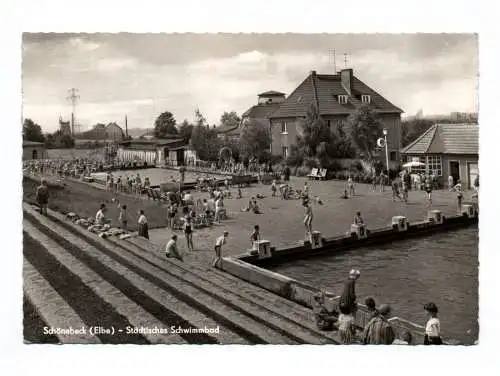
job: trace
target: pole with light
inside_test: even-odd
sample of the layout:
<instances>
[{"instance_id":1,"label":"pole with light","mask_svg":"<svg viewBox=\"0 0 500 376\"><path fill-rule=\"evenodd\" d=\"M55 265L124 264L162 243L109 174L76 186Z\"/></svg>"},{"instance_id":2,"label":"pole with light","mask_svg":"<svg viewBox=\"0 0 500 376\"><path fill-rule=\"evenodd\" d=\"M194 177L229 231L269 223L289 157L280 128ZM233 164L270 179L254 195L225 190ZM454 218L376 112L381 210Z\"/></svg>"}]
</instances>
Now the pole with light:
<instances>
[{"instance_id":1,"label":"pole with light","mask_svg":"<svg viewBox=\"0 0 500 376\"><path fill-rule=\"evenodd\" d=\"M377 145L378 147L383 148L385 147L386 161L387 174L389 174L389 159L388 148L387 139L388 129L384 127L383 132L384 138L379 138L377 141Z\"/></svg>"},{"instance_id":2,"label":"pole with light","mask_svg":"<svg viewBox=\"0 0 500 376\"><path fill-rule=\"evenodd\" d=\"M385 145L386 159L387 172L389 175L389 160L388 147L387 138L388 130L387 128L383 128L384 140Z\"/></svg>"}]
</instances>

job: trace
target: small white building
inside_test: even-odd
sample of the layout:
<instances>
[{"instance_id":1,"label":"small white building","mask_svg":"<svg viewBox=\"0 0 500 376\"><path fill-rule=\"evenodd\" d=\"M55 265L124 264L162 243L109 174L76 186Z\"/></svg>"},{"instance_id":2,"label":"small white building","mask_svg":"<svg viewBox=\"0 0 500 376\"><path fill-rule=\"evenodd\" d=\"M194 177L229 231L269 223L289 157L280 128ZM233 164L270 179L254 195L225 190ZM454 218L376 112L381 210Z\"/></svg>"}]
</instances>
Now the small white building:
<instances>
[{"instance_id":1,"label":"small white building","mask_svg":"<svg viewBox=\"0 0 500 376\"><path fill-rule=\"evenodd\" d=\"M162 166L166 165L171 166L178 166L185 165L186 161L188 146L182 139L177 138L173 139L136 139L121 142L118 148L117 155L117 159L122 162L134 162L143 163L147 161L148 165Z\"/></svg>"}]
</instances>

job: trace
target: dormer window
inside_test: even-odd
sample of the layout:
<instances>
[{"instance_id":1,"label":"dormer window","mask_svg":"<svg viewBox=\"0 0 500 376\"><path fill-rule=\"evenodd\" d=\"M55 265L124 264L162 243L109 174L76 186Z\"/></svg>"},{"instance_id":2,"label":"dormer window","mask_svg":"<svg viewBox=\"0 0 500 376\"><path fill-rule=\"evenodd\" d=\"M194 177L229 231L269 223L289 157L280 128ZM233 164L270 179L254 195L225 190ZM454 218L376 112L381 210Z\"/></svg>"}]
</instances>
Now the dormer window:
<instances>
[{"instance_id":1,"label":"dormer window","mask_svg":"<svg viewBox=\"0 0 500 376\"><path fill-rule=\"evenodd\" d=\"M348 100L348 96L346 95L339 95L338 94L337 99L340 105L341 104L347 104Z\"/></svg>"},{"instance_id":2,"label":"dormer window","mask_svg":"<svg viewBox=\"0 0 500 376\"><path fill-rule=\"evenodd\" d=\"M362 103L366 104L370 104L371 100L371 96L369 95L362 95L361 98Z\"/></svg>"}]
</instances>

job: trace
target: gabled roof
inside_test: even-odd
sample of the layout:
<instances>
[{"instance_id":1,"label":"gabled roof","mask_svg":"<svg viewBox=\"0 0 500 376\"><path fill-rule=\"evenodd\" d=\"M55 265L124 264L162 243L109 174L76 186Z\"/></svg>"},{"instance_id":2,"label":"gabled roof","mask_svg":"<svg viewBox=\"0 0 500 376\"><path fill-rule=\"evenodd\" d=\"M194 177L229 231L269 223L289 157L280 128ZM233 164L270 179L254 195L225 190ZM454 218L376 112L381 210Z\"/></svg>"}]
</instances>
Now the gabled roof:
<instances>
[{"instance_id":1,"label":"gabled roof","mask_svg":"<svg viewBox=\"0 0 500 376\"><path fill-rule=\"evenodd\" d=\"M280 96L284 96L287 94L276 91L267 91L265 92L257 95L260 97L263 96L263 97Z\"/></svg>"},{"instance_id":2,"label":"gabled roof","mask_svg":"<svg viewBox=\"0 0 500 376\"><path fill-rule=\"evenodd\" d=\"M345 88L342 86L340 74L332 75L317 74L312 72L289 96L280 106L278 110L269 117L272 118L305 117L311 103L317 103L319 108L320 115L348 115L354 110L362 105L361 99L361 95L370 95L370 103L376 112L383 113L402 113L403 111L384 98L357 78L353 76L353 80L351 89L351 93L346 104L339 104L337 97L339 95L349 95Z\"/></svg>"},{"instance_id":3,"label":"gabled roof","mask_svg":"<svg viewBox=\"0 0 500 376\"><path fill-rule=\"evenodd\" d=\"M235 124L237 125L226 125L220 126L215 128L215 132L219 134L228 133L238 129L239 125L240 124Z\"/></svg>"},{"instance_id":4,"label":"gabled roof","mask_svg":"<svg viewBox=\"0 0 500 376\"><path fill-rule=\"evenodd\" d=\"M266 104L258 104L253 106L246 111L242 114L242 118L248 117L249 118L258 119L262 118L263 119L268 118L280 107L280 103L270 103Z\"/></svg>"},{"instance_id":5,"label":"gabled roof","mask_svg":"<svg viewBox=\"0 0 500 376\"><path fill-rule=\"evenodd\" d=\"M177 137L176 138L160 139L139 139L127 140L120 143L122 145L132 147L142 145L166 146L177 146L184 143L184 139Z\"/></svg>"},{"instance_id":6,"label":"gabled roof","mask_svg":"<svg viewBox=\"0 0 500 376\"><path fill-rule=\"evenodd\" d=\"M23 140L23 147L37 146L41 146L44 144L41 142L27 141Z\"/></svg>"},{"instance_id":7,"label":"gabled roof","mask_svg":"<svg viewBox=\"0 0 500 376\"><path fill-rule=\"evenodd\" d=\"M404 148L401 152L405 154L473 154L471 155L479 154L479 126L476 124L435 124L426 131L412 143Z\"/></svg>"}]
</instances>

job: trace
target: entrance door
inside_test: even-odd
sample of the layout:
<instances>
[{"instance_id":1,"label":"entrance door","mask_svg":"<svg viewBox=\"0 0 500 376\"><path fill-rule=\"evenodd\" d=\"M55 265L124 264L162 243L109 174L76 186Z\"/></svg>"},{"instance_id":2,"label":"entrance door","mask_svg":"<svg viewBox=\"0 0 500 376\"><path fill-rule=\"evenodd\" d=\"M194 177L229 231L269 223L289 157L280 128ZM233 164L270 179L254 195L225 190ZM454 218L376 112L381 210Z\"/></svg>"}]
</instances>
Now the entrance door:
<instances>
[{"instance_id":1,"label":"entrance door","mask_svg":"<svg viewBox=\"0 0 500 376\"><path fill-rule=\"evenodd\" d=\"M32 152L32 159L35 159L33 160L37 159L37 151L35 148Z\"/></svg>"},{"instance_id":2,"label":"entrance door","mask_svg":"<svg viewBox=\"0 0 500 376\"><path fill-rule=\"evenodd\" d=\"M468 186L469 190L473 185L476 178L479 174L478 165L478 163L469 163L468 166L468 173L469 177Z\"/></svg>"},{"instance_id":3,"label":"entrance door","mask_svg":"<svg viewBox=\"0 0 500 376\"><path fill-rule=\"evenodd\" d=\"M184 150L182 149L178 150L177 151L177 165L179 166L183 166L185 164L184 161Z\"/></svg>"},{"instance_id":4,"label":"entrance door","mask_svg":"<svg viewBox=\"0 0 500 376\"><path fill-rule=\"evenodd\" d=\"M453 178L454 185L458 183L457 182L460 178L460 166L458 161L450 161L449 164L450 169L450 174Z\"/></svg>"}]
</instances>

